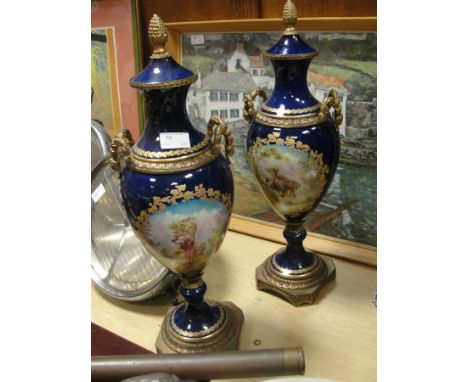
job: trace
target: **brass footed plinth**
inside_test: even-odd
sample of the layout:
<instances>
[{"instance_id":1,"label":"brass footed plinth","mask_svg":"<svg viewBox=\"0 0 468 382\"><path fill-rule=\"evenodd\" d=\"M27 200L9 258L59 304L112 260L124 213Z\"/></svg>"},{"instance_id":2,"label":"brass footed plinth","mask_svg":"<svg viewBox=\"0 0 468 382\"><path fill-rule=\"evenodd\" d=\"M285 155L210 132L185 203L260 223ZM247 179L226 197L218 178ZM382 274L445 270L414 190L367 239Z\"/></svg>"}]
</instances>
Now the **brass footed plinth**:
<instances>
[{"instance_id":1,"label":"brass footed plinth","mask_svg":"<svg viewBox=\"0 0 468 382\"><path fill-rule=\"evenodd\" d=\"M172 307L168 312L164 318L160 332L156 341L156 349L158 353L188 353L211 352L229 350L238 350L240 333L244 318L242 311L237 306L230 302L217 302L216 304L221 305L224 309L226 315L224 323L215 331L205 336L192 338L186 337L175 331L169 323L173 311L178 307ZM209 304L214 303L206 300Z\"/></svg>"},{"instance_id":2,"label":"brass footed plinth","mask_svg":"<svg viewBox=\"0 0 468 382\"><path fill-rule=\"evenodd\" d=\"M313 304L319 292L326 284L335 279L336 275L336 269L333 260L327 257L318 255L314 253L315 258L312 264L305 272L299 272L292 274L286 270L280 272L273 267L275 256L283 249L281 249L274 254L266 259L256 270L257 289L261 290L270 291L284 298L295 306L306 304Z\"/></svg>"}]
</instances>

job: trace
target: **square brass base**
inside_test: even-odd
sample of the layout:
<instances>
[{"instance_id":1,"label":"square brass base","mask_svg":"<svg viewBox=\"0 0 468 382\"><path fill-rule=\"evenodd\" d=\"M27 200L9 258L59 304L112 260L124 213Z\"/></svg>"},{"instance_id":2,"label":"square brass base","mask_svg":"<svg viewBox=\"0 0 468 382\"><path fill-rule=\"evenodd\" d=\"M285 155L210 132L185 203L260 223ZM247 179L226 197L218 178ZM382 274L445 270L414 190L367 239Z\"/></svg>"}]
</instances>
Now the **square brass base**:
<instances>
[{"instance_id":1,"label":"square brass base","mask_svg":"<svg viewBox=\"0 0 468 382\"><path fill-rule=\"evenodd\" d=\"M162 334L163 330L167 330L164 321L161 326L161 330L156 341L156 350L158 354L178 353L209 352L231 350L238 350L241 329L244 318L243 311L231 302L220 302L219 304L225 308L228 318L227 324L229 325L231 330L220 331L219 335L210 336L210 338L201 338L196 340L192 340L183 344L176 350L170 347L164 340ZM226 343L221 346L218 344L224 343L223 338L224 335L232 336ZM174 308L174 307L167 312L165 320L168 318Z\"/></svg>"},{"instance_id":2,"label":"square brass base","mask_svg":"<svg viewBox=\"0 0 468 382\"><path fill-rule=\"evenodd\" d=\"M315 255L320 257L323 260L327 267L327 275L317 284L311 287L302 289L291 289L272 284L263 276L263 269L270 260L269 256L256 270L257 289L260 290L270 291L284 298L294 306L299 306L305 304L313 304L320 290L328 283L336 278L336 268L332 259L322 255Z\"/></svg>"}]
</instances>

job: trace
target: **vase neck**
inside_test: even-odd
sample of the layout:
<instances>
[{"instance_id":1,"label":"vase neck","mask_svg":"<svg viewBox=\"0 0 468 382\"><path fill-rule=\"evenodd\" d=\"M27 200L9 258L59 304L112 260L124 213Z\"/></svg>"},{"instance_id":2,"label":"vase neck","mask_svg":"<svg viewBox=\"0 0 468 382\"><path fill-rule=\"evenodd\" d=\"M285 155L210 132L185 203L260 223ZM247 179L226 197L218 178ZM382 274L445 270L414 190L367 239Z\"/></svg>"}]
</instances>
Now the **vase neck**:
<instances>
[{"instance_id":1,"label":"vase neck","mask_svg":"<svg viewBox=\"0 0 468 382\"><path fill-rule=\"evenodd\" d=\"M153 90L147 91L145 95L147 119L145 130L172 131L177 131L180 123L184 124L188 119L186 108L186 98L188 90L188 86L174 88Z\"/></svg>"},{"instance_id":2,"label":"vase neck","mask_svg":"<svg viewBox=\"0 0 468 382\"><path fill-rule=\"evenodd\" d=\"M190 85L178 87L167 89L157 89L145 91L146 115L147 119L144 131L137 145L144 150L158 151L162 150L159 141L159 134L165 132L179 132L188 133L192 146L203 140L203 134L194 129L188 117L186 109L186 96Z\"/></svg>"},{"instance_id":3,"label":"vase neck","mask_svg":"<svg viewBox=\"0 0 468 382\"><path fill-rule=\"evenodd\" d=\"M271 96L266 104L270 107L274 108L299 109L316 105L318 102L311 94L307 85L307 72L311 59L301 59L299 60L272 60L275 73L275 85Z\"/></svg>"}]
</instances>

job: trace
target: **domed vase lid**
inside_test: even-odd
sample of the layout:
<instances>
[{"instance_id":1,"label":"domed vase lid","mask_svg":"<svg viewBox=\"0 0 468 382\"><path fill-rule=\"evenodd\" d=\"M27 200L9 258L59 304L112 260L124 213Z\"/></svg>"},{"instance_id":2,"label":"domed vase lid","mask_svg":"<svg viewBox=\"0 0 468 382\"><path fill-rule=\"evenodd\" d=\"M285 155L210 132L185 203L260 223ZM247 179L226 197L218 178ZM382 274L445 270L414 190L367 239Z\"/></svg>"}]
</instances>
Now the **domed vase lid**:
<instances>
[{"instance_id":1,"label":"domed vase lid","mask_svg":"<svg viewBox=\"0 0 468 382\"><path fill-rule=\"evenodd\" d=\"M187 85L196 81L198 76L186 68L180 65L171 57L170 53L166 50L165 45L168 39L168 35L166 27L163 21L158 15L154 14L149 24L148 33L150 39L154 46L154 50L147 65L143 70L130 80L130 85L135 88L142 89L161 89L177 87Z\"/></svg>"},{"instance_id":2,"label":"domed vase lid","mask_svg":"<svg viewBox=\"0 0 468 382\"><path fill-rule=\"evenodd\" d=\"M299 35L295 27L297 20L297 11L295 5L291 0L287 0L283 9L283 18L286 28L280 40L275 45L265 52L265 56L274 60L288 60L307 59L312 58L320 52L306 43Z\"/></svg>"},{"instance_id":3,"label":"domed vase lid","mask_svg":"<svg viewBox=\"0 0 468 382\"><path fill-rule=\"evenodd\" d=\"M233 149L233 139L228 128L219 117L212 117L207 124L206 132L195 129L187 115L186 100L189 85L197 80L198 75L177 63L166 49L165 45L168 40L168 33L165 24L159 16L154 14L150 21L148 32L149 37L154 46L154 50L146 67L130 80L130 86L144 91L146 107L146 126L139 140L135 144L128 136L128 132L121 136L115 143L116 150L123 152L128 149L128 154L124 157L128 166L138 172L149 174L169 174L197 169L216 159L220 153L221 147L221 137L225 137L225 154L232 155ZM119 169L118 163L115 159L114 168Z\"/></svg>"},{"instance_id":4,"label":"domed vase lid","mask_svg":"<svg viewBox=\"0 0 468 382\"><path fill-rule=\"evenodd\" d=\"M275 73L275 84L272 94L260 107L255 115L255 119L264 125L275 127L302 127L318 123L325 119L325 115L318 116L321 104L311 93L308 87L307 80L308 67L312 58L319 54L319 50L307 44L300 36L295 27L297 20L297 10L292 0L287 0L283 9L283 20L286 27L280 40L272 47L265 52L263 56L271 58Z\"/></svg>"}]
</instances>

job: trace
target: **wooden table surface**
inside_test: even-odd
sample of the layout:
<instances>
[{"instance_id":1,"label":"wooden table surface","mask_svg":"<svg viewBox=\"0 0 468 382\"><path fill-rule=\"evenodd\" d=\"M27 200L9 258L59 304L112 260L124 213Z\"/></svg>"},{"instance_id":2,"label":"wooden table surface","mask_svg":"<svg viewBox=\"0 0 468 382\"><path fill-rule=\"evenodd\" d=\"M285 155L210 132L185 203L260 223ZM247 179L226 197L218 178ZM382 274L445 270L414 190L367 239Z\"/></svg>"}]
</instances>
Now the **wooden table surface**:
<instances>
[{"instance_id":1,"label":"wooden table surface","mask_svg":"<svg viewBox=\"0 0 468 382\"><path fill-rule=\"evenodd\" d=\"M336 259L337 279L322 291L315 305L296 307L273 295L256 290L254 273L257 266L282 245L268 241L229 231L219 252L206 268L204 279L208 285L207 298L222 301L232 301L243 310L245 319L240 338L240 350L302 346L305 352L306 376L318 378L326 378L344 382L359 382L376 381L376 329L377 309L371 304L372 293L376 286L376 268ZM124 302L105 296L93 286L92 291L92 322L101 326L153 352L154 346L164 315L172 303L169 295L143 302Z\"/></svg>"}]
</instances>

